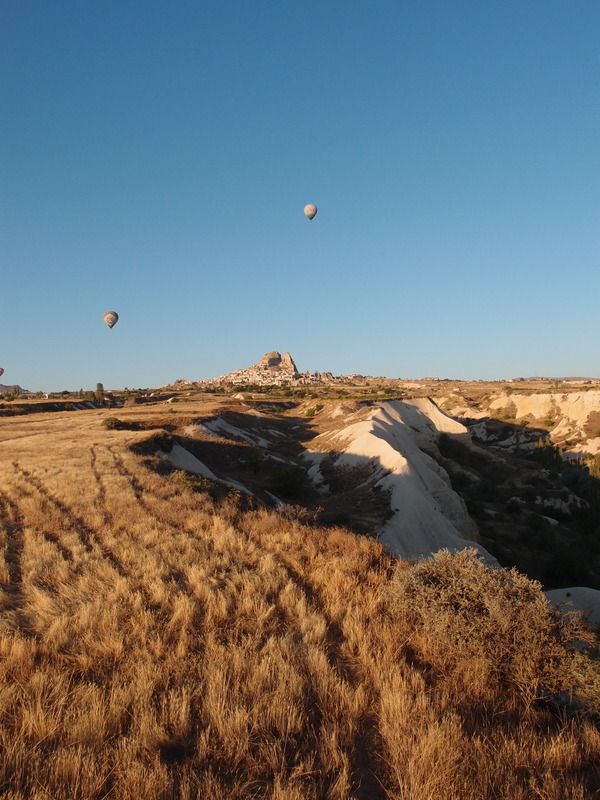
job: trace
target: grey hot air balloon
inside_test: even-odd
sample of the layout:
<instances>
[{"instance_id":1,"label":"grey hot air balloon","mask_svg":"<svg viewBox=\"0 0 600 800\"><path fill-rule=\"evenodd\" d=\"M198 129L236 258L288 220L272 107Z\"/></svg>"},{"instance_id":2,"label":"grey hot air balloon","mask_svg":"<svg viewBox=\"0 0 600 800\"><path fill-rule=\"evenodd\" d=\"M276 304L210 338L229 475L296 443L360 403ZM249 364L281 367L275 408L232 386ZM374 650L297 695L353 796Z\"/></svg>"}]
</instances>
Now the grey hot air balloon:
<instances>
[{"instance_id":1,"label":"grey hot air balloon","mask_svg":"<svg viewBox=\"0 0 600 800\"><path fill-rule=\"evenodd\" d=\"M304 213L307 218L311 220L316 216L318 208L315 204L310 203L304 206Z\"/></svg>"},{"instance_id":2,"label":"grey hot air balloon","mask_svg":"<svg viewBox=\"0 0 600 800\"><path fill-rule=\"evenodd\" d=\"M108 311L103 314L103 319L106 325L111 329L118 322L119 316L117 312L113 311Z\"/></svg>"}]
</instances>

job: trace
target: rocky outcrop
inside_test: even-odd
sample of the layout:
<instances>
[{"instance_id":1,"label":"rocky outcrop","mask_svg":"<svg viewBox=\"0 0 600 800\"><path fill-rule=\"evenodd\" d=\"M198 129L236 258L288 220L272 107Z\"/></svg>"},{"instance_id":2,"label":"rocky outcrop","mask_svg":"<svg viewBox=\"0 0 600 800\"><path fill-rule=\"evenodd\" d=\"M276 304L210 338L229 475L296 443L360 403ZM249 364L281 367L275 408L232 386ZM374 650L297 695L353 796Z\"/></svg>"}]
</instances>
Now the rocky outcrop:
<instances>
[{"instance_id":1,"label":"rocky outcrop","mask_svg":"<svg viewBox=\"0 0 600 800\"><path fill-rule=\"evenodd\" d=\"M467 428L442 412L437 405L426 397L404 401L392 401L358 411L348 416L340 415L340 426L324 432L311 441L313 463L319 463L314 456L318 452L330 454L336 467L349 470L370 465L375 486L389 492L391 501L390 516L379 531L379 538L392 552L406 559L426 557L441 549L458 550L473 546L489 564L497 565L497 560L479 544L477 527L460 496L454 491L448 474L427 451L435 449L439 436L443 433L466 442L471 441Z\"/></svg>"},{"instance_id":2,"label":"rocky outcrop","mask_svg":"<svg viewBox=\"0 0 600 800\"><path fill-rule=\"evenodd\" d=\"M223 376L204 381L200 381L197 385L220 385L224 384L238 385L279 386L285 385L304 386L317 386L338 383L342 380L336 377L330 372L299 372L292 356L288 351L282 355L277 351L272 351L267 353L255 364L245 369L238 370Z\"/></svg>"},{"instance_id":3,"label":"rocky outcrop","mask_svg":"<svg viewBox=\"0 0 600 800\"><path fill-rule=\"evenodd\" d=\"M293 372L296 376L298 373L298 371L294 361L290 353L286 352L283 356L281 360L281 368Z\"/></svg>"},{"instance_id":4,"label":"rocky outcrop","mask_svg":"<svg viewBox=\"0 0 600 800\"><path fill-rule=\"evenodd\" d=\"M505 449L533 449L542 432L546 429L552 441L573 454L600 453L600 391L591 389L586 391L522 392L505 390L491 394L479 402L478 407L471 407L460 394L437 398L439 402L446 411L456 417L470 420L471 430L475 438ZM493 422L498 419L514 420L517 426L507 438L499 436L498 425Z\"/></svg>"},{"instance_id":5,"label":"rocky outcrop","mask_svg":"<svg viewBox=\"0 0 600 800\"><path fill-rule=\"evenodd\" d=\"M290 353L286 352L283 356L277 351L267 352L256 364L244 369L238 370L208 382L209 383L241 385L285 385L299 382L300 374Z\"/></svg>"},{"instance_id":6,"label":"rocky outcrop","mask_svg":"<svg viewBox=\"0 0 600 800\"><path fill-rule=\"evenodd\" d=\"M253 367L241 372L247 372L251 370L255 370L259 371L266 370L273 370L292 375L298 375L298 370L290 353L286 352L282 357L278 351L273 351L265 354Z\"/></svg>"}]
</instances>

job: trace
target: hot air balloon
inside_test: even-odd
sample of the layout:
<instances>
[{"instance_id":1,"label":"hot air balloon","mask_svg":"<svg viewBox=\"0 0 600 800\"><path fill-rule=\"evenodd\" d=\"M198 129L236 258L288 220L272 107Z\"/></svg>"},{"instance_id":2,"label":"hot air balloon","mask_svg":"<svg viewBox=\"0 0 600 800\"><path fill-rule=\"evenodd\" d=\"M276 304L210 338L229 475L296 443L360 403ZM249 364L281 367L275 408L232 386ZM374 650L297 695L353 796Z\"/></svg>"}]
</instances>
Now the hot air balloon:
<instances>
[{"instance_id":1,"label":"hot air balloon","mask_svg":"<svg viewBox=\"0 0 600 800\"><path fill-rule=\"evenodd\" d=\"M304 206L304 213L307 218L311 220L316 216L317 212L317 206L311 203Z\"/></svg>"},{"instance_id":2,"label":"hot air balloon","mask_svg":"<svg viewBox=\"0 0 600 800\"><path fill-rule=\"evenodd\" d=\"M103 319L106 325L111 329L118 322L119 316L117 312L113 311L108 311L103 314Z\"/></svg>"},{"instance_id":3,"label":"hot air balloon","mask_svg":"<svg viewBox=\"0 0 600 800\"><path fill-rule=\"evenodd\" d=\"M0 367L0 378L4 373L4 368Z\"/></svg>"}]
</instances>

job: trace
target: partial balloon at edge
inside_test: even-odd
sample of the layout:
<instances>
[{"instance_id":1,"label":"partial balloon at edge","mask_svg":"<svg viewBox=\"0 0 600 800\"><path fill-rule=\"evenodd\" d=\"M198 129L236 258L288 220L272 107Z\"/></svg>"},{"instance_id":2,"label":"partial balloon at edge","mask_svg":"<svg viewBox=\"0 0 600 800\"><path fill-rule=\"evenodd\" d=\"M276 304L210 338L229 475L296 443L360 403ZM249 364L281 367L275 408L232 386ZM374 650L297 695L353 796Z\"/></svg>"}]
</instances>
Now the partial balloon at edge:
<instances>
[{"instance_id":1,"label":"partial balloon at edge","mask_svg":"<svg viewBox=\"0 0 600 800\"><path fill-rule=\"evenodd\" d=\"M0 378L4 373L5 372L4 368L0 367Z\"/></svg>"},{"instance_id":2,"label":"partial balloon at edge","mask_svg":"<svg viewBox=\"0 0 600 800\"><path fill-rule=\"evenodd\" d=\"M310 203L304 206L304 213L308 220L312 220L317 214L318 209L315 204Z\"/></svg>"},{"instance_id":3,"label":"partial balloon at edge","mask_svg":"<svg viewBox=\"0 0 600 800\"><path fill-rule=\"evenodd\" d=\"M108 311L103 314L103 319L106 325L111 329L112 329L114 325L118 322L119 316L117 312L113 311Z\"/></svg>"}]
</instances>

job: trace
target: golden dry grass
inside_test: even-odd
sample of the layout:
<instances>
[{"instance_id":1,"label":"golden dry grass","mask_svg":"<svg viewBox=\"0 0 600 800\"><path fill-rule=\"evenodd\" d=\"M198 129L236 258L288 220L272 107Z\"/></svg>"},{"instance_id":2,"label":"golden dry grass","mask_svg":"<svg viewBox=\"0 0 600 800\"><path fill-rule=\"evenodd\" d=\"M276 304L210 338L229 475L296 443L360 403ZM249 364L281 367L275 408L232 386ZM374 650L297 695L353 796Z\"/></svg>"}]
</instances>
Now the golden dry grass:
<instances>
[{"instance_id":1,"label":"golden dry grass","mask_svg":"<svg viewBox=\"0 0 600 800\"><path fill-rule=\"evenodd\" d=\"M488 677L477 660L461 666L462 683L451 686L439 669L440 640L432 645L427 630L404 613L398 594L411 567L395 565L375 541L336 530L314 529L295 518L264 510L241 512L234 499L215 506L208 496L148 470L129 448L149 434L103 429L104 411L48 414L0 421L0 582L0 791L5 798L213 798L454 800L491 798L573 800L600 796L600 731L586 714L570 716L534 702L503 704L498 693L477 691ZM119 414L143 418L143 408Z\"/></svg>"}]
</instances>

